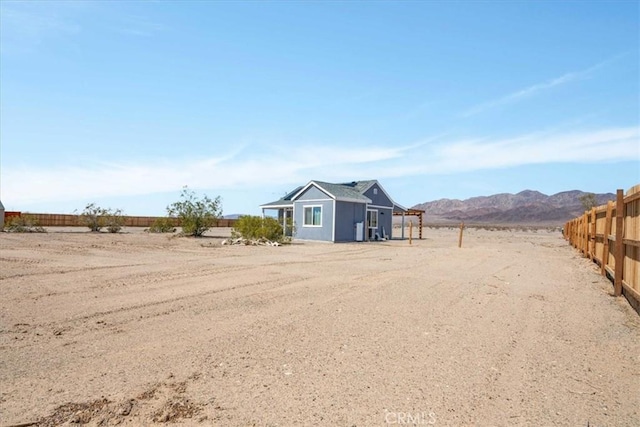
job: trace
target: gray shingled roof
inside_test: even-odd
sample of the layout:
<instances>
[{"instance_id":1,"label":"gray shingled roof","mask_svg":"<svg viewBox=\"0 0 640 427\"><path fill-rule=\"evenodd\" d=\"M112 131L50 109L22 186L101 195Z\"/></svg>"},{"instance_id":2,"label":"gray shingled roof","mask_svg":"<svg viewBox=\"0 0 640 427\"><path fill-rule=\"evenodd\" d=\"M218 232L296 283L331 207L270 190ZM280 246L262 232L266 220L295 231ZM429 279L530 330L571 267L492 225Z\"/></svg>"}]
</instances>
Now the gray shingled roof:
<instances>
[{"instance_id":1,"label":"gray shingled roof","mask_svg":"<svg viewBox=\"0 0 640 427\"><path fill-rule=\"evenodd\" d=\"M351 185L353 184L355 189L361 193L363 194L368 188L376 182L375 180L367 180L363 181L358 181L353 183L347 184L342 184L345 185Z\"/></svg>"},{"instance_id":2,"label":"gray shingled roof","mask_svg":"<svg viewBox=\"0 0 640 427\"><path fill-rule=\"evenodd\" d=\"M297 187L297 188L278 200L261 205L261 207L276 206L292 206L293 204L292 200L290 199L304 187L302 186Z\"/></svg>"},{"instance_id":3,"label":"gray shingled roof","mask_svg":"<svg viewBox=\"0 0 640 427\"><path fill-rule=\"evenodd\" d=\"M267 207L271 206L276 207L289 206L293 206L293 202L291 200L279 199L279 200L263 204L259 207Z\"/></svg>"},{"instance_id":4,"label":"gray shingled roof","mask_svg":"<svg viewBox=\"0 0 640 427\"><path fill-rule=\"evenodd\" d=\"M369 199L365 196L357 189L351 186L351 184L336 184L318 181L312 181L324 190L338 199L345 198L356 200L369 201Z\"/></svg>"},{"instance_id":5,"label":"gray shingled roof","mask_svg":"<svg viewBox=\"0 0 640 427\"><path fill-rule=\"evenodd\" d=\"M362 194L377 181L373 180L356 181L345 183L338 183L338 184L319 181L313 181L318 186L327 193L339 199L360 200L364 202L370 202L370 199ZM272 206L276 207L287 206L293 206L293 202L290 200L305 186L299 186L279 200L261 205L261 207L267 207ZM406 209L399 205L394 205L402 210Z\"/></svg>"}]
</instances>

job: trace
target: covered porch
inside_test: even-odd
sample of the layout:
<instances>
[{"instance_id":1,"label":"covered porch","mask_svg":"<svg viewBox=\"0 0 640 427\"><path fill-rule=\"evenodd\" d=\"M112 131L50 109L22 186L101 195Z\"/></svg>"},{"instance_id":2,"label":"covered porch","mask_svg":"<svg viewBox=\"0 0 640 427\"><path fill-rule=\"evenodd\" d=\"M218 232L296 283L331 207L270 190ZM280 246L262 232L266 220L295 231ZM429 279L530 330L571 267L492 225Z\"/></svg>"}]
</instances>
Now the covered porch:
<instances>
[{"instance_id":1,"label":"covered porch","mask_svg":"<svg viewBox=\"0 0 640 427\"><path fill-rule=\"evenodd\" d=\"M260 206L263 219L267 216L275 217L282 226L283 230L283 235L286 237L293 237L293 232L294 228L293 223L293 203L282 203L282 201L277 201ZM272 215L267 215L268 211Z\"/></svg>"}]
</instances>

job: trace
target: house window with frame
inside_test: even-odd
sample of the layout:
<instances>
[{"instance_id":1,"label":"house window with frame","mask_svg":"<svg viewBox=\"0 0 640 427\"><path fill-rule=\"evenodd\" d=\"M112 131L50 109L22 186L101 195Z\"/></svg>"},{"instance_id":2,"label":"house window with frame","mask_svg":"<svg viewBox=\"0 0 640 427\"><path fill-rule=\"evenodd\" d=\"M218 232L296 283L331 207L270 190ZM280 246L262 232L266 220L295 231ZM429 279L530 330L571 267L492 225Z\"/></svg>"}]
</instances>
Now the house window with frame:
<instances>
[{"instance_id":1,"label":"house window with frame","mask_svg":"<svg viewBox=\"0 0 640 427\"><path fill-rule=\"evenodd\" d=\"M304 217L303 226L314 227L318 227L322 226L322 206L304 206Z\"/></svg>"},{"instance_id":2,"label":"house window with frame","mask_svg":"<svg viewBox=\"0 0 640 427\"><path fill-rule=\"evenodd\" d=\"M377 228L378 226L378 211L376 210L367 210L367 221L369 225L369 228Z\"/></svg>"}]
</instances>

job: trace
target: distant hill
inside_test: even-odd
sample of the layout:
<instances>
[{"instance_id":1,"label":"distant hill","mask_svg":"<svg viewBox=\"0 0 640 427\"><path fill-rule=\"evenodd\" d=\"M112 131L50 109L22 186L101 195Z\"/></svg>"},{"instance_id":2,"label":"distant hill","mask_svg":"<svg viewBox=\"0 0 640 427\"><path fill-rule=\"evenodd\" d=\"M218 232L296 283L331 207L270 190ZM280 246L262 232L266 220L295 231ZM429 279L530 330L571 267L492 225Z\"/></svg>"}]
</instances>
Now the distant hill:
<instances>
[{"instance_id":1,"label":"distant hill","mask_svg":"<svg viewBox=\"0 0 640 427\"><path fill-rule=\"evenodd\" d=\"M245 215L243 214L227 214L229 215L225 215L221 218L226 219L230 219L235 220L239 218L239 217Z\"/></svg>"},{"instance_id":2,"label":"distant hill","mask_svg":"<svg viewBox=\"0 0 640 427\"><path fill-rule=\"evenodd\" d=\"M560 225L584 212L580 199L586 193L578 190L562 192L549 196L534 190L525 190L516 194L505 193L488 196L470 198L465 200L451 199L444 199L418 204L412 208L425 210L425 223L457 223L462 221L470 223L503 224L546 224ZM610 200L615 200L615 194L611 193L595 194L598 205L605 204Z\"/></svg>"}]
</instances>

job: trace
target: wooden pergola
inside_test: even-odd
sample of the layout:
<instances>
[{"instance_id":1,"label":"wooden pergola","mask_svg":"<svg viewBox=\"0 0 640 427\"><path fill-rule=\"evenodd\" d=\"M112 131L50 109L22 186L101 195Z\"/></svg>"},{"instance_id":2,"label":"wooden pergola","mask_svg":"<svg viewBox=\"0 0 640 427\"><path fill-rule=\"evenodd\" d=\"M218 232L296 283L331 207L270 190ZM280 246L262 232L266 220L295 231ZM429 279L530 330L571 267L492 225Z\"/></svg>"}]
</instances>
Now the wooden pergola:
<instances>
[{"instance_id":1,"label":"wooden pergola","mask_svg":"<svg viewBox=\"0 0 640 427\"><path fill-rule=\"evenodd\" d=\"M422 234L423 226L423 215L425 212L424 210L416 209L408 209L405 211L394 211L393 214L395 216L402 216L402 226L401 224L402 233L401 238L404 239L405 216L418 216L419 239L423 238Z\"/></svg>"}]
</instances>

